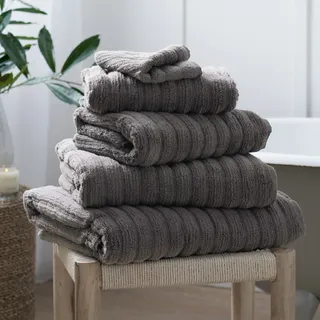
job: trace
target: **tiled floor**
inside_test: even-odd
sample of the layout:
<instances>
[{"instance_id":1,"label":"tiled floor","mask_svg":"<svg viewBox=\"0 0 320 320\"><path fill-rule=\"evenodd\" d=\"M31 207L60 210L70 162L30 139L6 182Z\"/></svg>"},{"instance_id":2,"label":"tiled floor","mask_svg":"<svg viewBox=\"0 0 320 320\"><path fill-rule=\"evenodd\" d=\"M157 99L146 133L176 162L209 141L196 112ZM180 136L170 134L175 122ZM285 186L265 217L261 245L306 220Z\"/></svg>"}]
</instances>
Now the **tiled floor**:
<instances>
[{"instance_id":1,"label":"tiled floor","mask_svg":"<svg viewBox=\"0 0 320 320\"><path fill-rule=\"evenodd\" d=\"M126 319L139 320L161 320L165 319L172 320L230 320L230 289L215 288L211 286L198 286L196 287L164 288L160 289L117 290L104 293L105 297L103 305L106 314L105 319L113 319L122 320ZM36 299L36 320L52 320L52 282L37 286ZM262 293L256 293L256 319L263 320L269 320L269 296ZM320 320L320 315L314 320Z\"/></svg>"}]
</instances>

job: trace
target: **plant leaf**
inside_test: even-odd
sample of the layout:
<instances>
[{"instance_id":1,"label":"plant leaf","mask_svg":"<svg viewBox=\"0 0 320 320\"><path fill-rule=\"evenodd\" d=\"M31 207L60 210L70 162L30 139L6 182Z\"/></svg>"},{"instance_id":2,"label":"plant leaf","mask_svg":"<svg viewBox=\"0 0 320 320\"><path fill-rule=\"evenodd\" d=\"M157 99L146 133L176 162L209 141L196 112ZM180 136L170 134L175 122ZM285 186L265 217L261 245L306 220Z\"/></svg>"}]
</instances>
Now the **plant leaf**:
<instances>
[{"instance_id":1,"label":"plant leaf","mask_svg":"<svg viewBox=\"0 0 320 320\"><path fill-rule=\"evenodd\" d=\"M13 85L20 77L24 72L27 67L27 65L25 65L25 67L21 69L19 73L14 76L8 88L9 91Z\"/></svg>"},{"instance_id":2,"label":"plant leaf","mask_svg":"<svg viewBox=\"0 0 320 320\"><path fill-rule=\"evenodd\" d=\"M29 7L27 8L18 8L12 9L12 11L23 12L29 13L40 14L47 15L47 13L37 8L33 7Z\"/></svg>"},{"instance_id":3,"label":"plant leaf","mask_svg":"<svg viewBox=\"0 0 320 320\"><path fill-rule=\"evenodd\" d=\"M29 36L31 37L27 36L16 36L17 39L24 40L38 40L38 38L37 37L33 37Z\"/></svg>"},{"instance_id":4,"label":"plant leaf","mask_svg":"<svg viewBox=\"0 0 320 320\"><path fill-rule=\"evenodd\" d=\"M0 61L0 68L3 63L11 62L12 63L12 61L10 61L10 59L6 52L1 52L0 55L1 56ZM33 46L33 44L29 44L24 46L22 47L24 48L26 52L27 51Z\"/></svg>"},{"instance_id":5,"label":"plant leaf","mask_svg":"<svg viewBox=\"0 0 320 320\"><path fill-rule=\"evenodd\" d=\"M33 22L28 22L22 21L12 20L8 23L14 25L25 25L36 24Z\"/></svg>"},{"instance_id":6,"label":"plant leaf","mask_svg":"<svg viewBox=\"0 0 320 320\"><path fill-rule=\"evenodd\" d=\"M26 6L30 8L34 8L39 9L37 8L25 1L21 0L17 0L17 1Z\"/></svg>"},{"instance_id":7,"label":"plant leaf","mask_svg":"<svg viewBox=\"0 0 320 320\"><path fill-rule=\"evenodd\" d=\"M4 88L12 83L13 78L13 74L12 73L8 73L1 76L0 77L0 87L1 89Z\"/></svg>"},{"instance_id":8,"label":"plant leaf","mask_svg":"<svg viewBox=\"0 0 320 320\"><path fill-rule=\"evenodd\" d=\"M38 45L41 52L48 65L53 72L55 72L55 66L54 51L52 39L50 34L48 30L44 26L40 31L38 37Z\"/></svg>"},{"instance_id":9,"label":"plant leaf","mask_svg":"<svg viewBox=\"0 0 320 320\"><path fill-rule=\"evenodd\" d=\"M3 10L5 4L5 0L0 0L0 9Z\"/></svg>"},{"instance_id":10,"label":"plant leaf","mask_svg":"<svg viewBox=\"0 0 320 320\"><path fill-rule=\"evenodd\" d=\"M13 63L21 70L27 65L27 61L25 52L25 48L21 45L20 41L12 34L11 33L5 34L1 34L0 32L0 42L2 46L5 50L8 56ZM28 77L28 68L26 68L23 74Z\"/></svg>"},{"instance_id":11,"label":"plant leaf","mask_svg":"<svg viewBox=\"0 0 320 320\"><path fill-rule=\"evenodd\" d=\"M82 97L84 94L82 90L73 86L71 86L72 89L76 91L80 94L81 94Z\"/></svg>"},{"instance_id":12,"label":"plant leaf","mask_svg":"<svg viewBox=\"0 0 320 320\"><path fill-rule=\"evenodd\" d=\"M11 61L6 61L8 62L4 62L0 64L0 74L4 73L5 72L10 70L15 67L14 63Z\"/></svg>"},{"instance_id":13,"label":"plant leaf","mask_svg":"<svg viewBox=\"0 0 320 320\"><path fill-rule=\"evenodd\" d=\"M10 9L9 11L7 11L3 12L0 16L0 32L4 30L5 28L9 23L11 18L12 12Z\"/></svg>"},{"instance_id":14,"label":"plant leaf","mask_svg":"<svg viewBox=\"0 0 320 320\"><path fill-rule=\"evenodd\" d=\"M34 85L38 84L43 83L52 79L52 76L48 76L44 77L35 77L28 80L24 82L24 85Z\"/></svg>"},{"instance_id":15,"label":"plant leaf","mask_svg":"<svg viewBox=\"0 0 320 320\"><path fill-rule=\"evenodd\" d=\"M35 45L36 44L26 44L28 45L24 45L23 47L25 50L26 51L30 49L31 47Z\"/></svg>"},{"instance_id":16,"label":"plant leaf","mask_svg":"<svg viewBox=\"0 0 320 320\"><path fill-rule=\"evenodd\" d=\"M100 41L100 37L99 35L95 35L83 41L74 49L66 60L61 70L62 73L64 73L75 64L79 63L91 55L92 55L99 45Z\"/></svg>"},{"instance_id":17,"label":"plant leaf","mask_svg":"<svg viewBox=\"0 0 320 320\"><path fill-rule=\"evenodd\" d=\"M46 83L47 86L57 98L66 103L79 106L79 100L82 96L81 94L72 88L67 87L63 85L56 83Z\"/></svg>"}]
</instances>

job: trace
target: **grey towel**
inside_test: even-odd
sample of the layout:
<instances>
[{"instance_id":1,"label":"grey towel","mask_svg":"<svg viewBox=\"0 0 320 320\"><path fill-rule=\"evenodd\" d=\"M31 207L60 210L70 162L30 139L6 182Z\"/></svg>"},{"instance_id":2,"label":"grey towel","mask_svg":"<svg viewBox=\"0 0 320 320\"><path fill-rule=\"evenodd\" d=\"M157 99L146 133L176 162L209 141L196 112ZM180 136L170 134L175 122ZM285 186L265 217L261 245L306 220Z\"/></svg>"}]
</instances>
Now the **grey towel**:
<instances>
[{"instance_id":1,"label":"grey towel","mask_svg":"<svg viewBox=\"0 0 320 320\"><path fill-rule=\"evenodd\" d=\"M107 72L97 65L88 69L82 70L82 81L84 90L85 98L82 103L91 110L97 113L101 113L127 111L156 111L186 113L219 113L225 111L229 111L235 108L238 97L238 91L235 83L224 69L209 67L203 69L200 77L193 79L186 79L175 81L170 81L154 84L146 84L132 77L116 71Z\"/></svg>"},{"instance_id":2,"label":"grey towel","mask_svg":"<svg viewBox=\"0 0 320 320\"><path fill-rule=\"evenodd\" d=\"M152 53L148 52L116 51L98 51L95 55L95 61L99 66L107 71L117 71L131 76L145 83L159 83L167 81L174 81L184 79L190 79L195 78L201 75L202 71L199 65L193 62L187 61L190 57L190 52L187 47L180 45L171 45L157 52Z\"/></svg>"},{"instance_id":3,"label":"grey towel","mask_svg":"<svg viewBox=\"0 0 320 320\"><path fill-rule=\"evenodd\" d=\"M269 206L276 199L277 187L277 179L275 170L252 155L243 156L237 155L230 157L222 157L215 159L195 160L190 162L167 165L143 167L124 165L108 157L99 156L85 151L77 150L71 139L66 139L57 145L56 150L58 157L61 162L60 166L62 174L59 180L61 186L71 194L73 199L85 207L119 206L124 204L131 205L154 205L177 206L212 207L239 207L244 208Z\"/></svg>"},{"instance_id":4,"label":"grey towel","mask_svg":"<svg viewBox=\"0 0 320 320\"><path fill-rule=\"evenodd\" d=\"M49 186L26 191L24 195L24 204L29 220L39 228L72 242L79 252L84 248L103 263L113 264L117 263L122 264L173 257L228 252L249 251L282 246L296 239L302 235L305 228L301 211L297 203L282 193L278 193L277 201L270 206L264 208L242 209L201 209L190 207L161 207L133 206L106 207L98 209L85 209L71 199L70 195L60 188Z\"/></svg>"},{"instance_id":5,"label":"grey towel","mask_svg":"<svg viewBox=\"0 0 320 320\"><path fill-rule=\"evenodd\" d=\"M225 155L246 154L264 148L271 130L270 124L251 111L235 110L219 115L178 114L143 112L127 112L99 115L91 112L85 108L81 107L76 109L74 114L77 131L74 140L77 148L97 154L111 157L124 164L146 166L214 157Z\"/></svg>"}]
</instances>

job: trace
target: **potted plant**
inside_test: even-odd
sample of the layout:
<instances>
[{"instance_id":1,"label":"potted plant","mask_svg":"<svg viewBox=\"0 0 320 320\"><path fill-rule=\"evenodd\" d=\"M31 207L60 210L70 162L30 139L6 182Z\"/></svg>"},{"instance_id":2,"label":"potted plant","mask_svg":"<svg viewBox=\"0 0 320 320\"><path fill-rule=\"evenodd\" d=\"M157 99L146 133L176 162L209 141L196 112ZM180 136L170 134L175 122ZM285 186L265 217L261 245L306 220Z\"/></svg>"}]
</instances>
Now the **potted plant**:
<instances>
[{"instance_id":1,"label":"potted plant","mask_svg":"<svg viewBox=\"0 0 320 320\"><path fill-rule=\"evenodd\" d=\"M33 23L27 17L34 14L46 15L47 13L23 0L14 0L8 1L0 0L0 95L19 87L43 84L59 99L66 103L78 105L79 98L83 95L80 84L64 79L64 74L74 66L93 54L100 42L99 35L95 35L81 42L67 57L61 69L57 70L54 53L54 47L51 35L45 26L41 27L37 35L33 36L16 35L8 31L9 25L29 25ZM33 319L34 313L34 256L35 252L33 228L26 220L21 199L23 187L19 189L18 176L19 172L16 168L12 168L13 158L13 150L11 136L0 97L0 228L1 232L0 239L0 250L2 254L0 261L0 287L4 289L0 293L0 316L9 319ZM50 70L50 74L40 77L33 77L28 62L28 50L34 46L38 47ZM27 18L19 21L12 19L14 12L24 12ZM13 198L9 195L16 194Z\"/></svg>"},{"instance_id":2,"label":"potted plant","mask_svg":"<svg viewBox=\"0 0 320 320\"><path fill-rule=\"evenodd\" d=\"M51 35L45 26L40 29L38 35L35 37L20 35L15 35L7 31L9 25L29 25L33 23L27 19L29 15L35 14L46 15L47 13L25 1L21 0L12 0L7 6L5 0L0 0L0 43L1 47L0 52L0 95L22 86L29 86L43 83L59 99L66 103L71 104L78 105L79 98L83 95L80 83L76 83L64 79L64 74L74 66L93 54L99 45L100 41L99 35L95 35L81 42L70 54L66 59L61 70L57 70L54 54L54 47ZM8 165L8 159L12 159L10 152L11 139L0 98L0 167L4 165ZM28 52L33 45L38 47L50 70L50 74L42 77L33 77L28 65ZM14 12L22 12L26 14L26 20L17 21L12 19ZM14 4L19 4L18 6L10 7Z\"/></svg>"}]
</instances>

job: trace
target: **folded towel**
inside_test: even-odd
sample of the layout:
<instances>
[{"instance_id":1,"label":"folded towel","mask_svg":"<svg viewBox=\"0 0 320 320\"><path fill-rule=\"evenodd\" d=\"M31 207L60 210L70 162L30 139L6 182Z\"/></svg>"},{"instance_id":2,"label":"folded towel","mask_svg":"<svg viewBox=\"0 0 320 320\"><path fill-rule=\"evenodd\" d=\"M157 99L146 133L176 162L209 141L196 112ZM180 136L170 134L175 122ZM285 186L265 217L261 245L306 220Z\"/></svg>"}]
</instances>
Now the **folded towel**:
<instances>
[{"instance_id":1,"label":"folded towel","mask_svg":"<svg viewBox=\"0 0 320 320\"><path fill-rule=\"evenodd\" d=\"M73 200L67 192L60 188L50 186L26 191L24 195L24 204L29 220L41 229L45 230L51 234L64 238L74 244L73 250L78 245L80 251L84 248L103 263L113 264L117 263L121 264L181 256L228 252L249 251L282 246L296 239L304 233L304 224L301 211L297 203L281 192L278 193L277 201L270 206L263 208L241 209L201 209L189 207L165 207L157 206L153 207L141 206L133 207L129 206L111 207L106 207L98 209L85 209Z\"/></svg>"},{"instance_id":2,"label":"folded towel","mask_svg":"<svg viewBox=\"0 0 320 320\"><path fill-rule=\"evenodd\" d=\"M186 113L219 113L225 111L229 111L235 108L238 97L238 92L235 83L224 69L209 67L203 69L200 77L193 79L185 79L177 81L171 81L155 84L145 84L138 80L122 73L116 71L108 72L97 66L82 70L82 79L85 97L82 103L91 110L97 113L101 113L127 111L156 111Z\"/></svg>"},{"instance_id":3,"label":"folded towel","mask_svg":"<svg viewBox=\"0 0 320 320\"><path fill-rule=\"evenodd\" d=\"M251 155L244 156L240 155L229 157L222 157L215 159L195 160L190 162L167 165L143 167L124 165L108 157L103 157L77 149L71 139L66 139L57 145L56 150L58 157L61 162L60 166L62 174L59 180L61 186L71 194L73 199L85 207L119 206L124 204L131 205L153 205L178 206L242 208L263 207L271 204L276 199L277 187L277 177L274 169Z\"/></svg>"},{"instance_id":4,"label":"folded towel","mask_svg":"<svg viewBox=\"0 0 320 320\"><path fill-rule=\"evenodd\" d=\"M145 166L201 159L225 155L246 154L264 148L271 130L269 122L250 111L237 110L219 115L178 114L143 112L125 112L100 115L91 112L85 108L81 107L76 109L74 115L77 132L74 138L77 148L97 154L110 157L124 164Z\"/></svg>"},{"instance_id":5,"label":"folded towel","mask_svg":"<svg viewBox=\"0 0 320 320\"><path fill-rule=\"evenodd\" d=\"M145 83L161 83L161 82L195 78L201 75L202 71L199 65L193 62L187 61L190 57L190 52L188 48L184 46L172 45L154 53L123 51L98 51L95 55L95 61L99 66L107 71L117 71L131 76Z\"/></svg>"}]
</instances>

